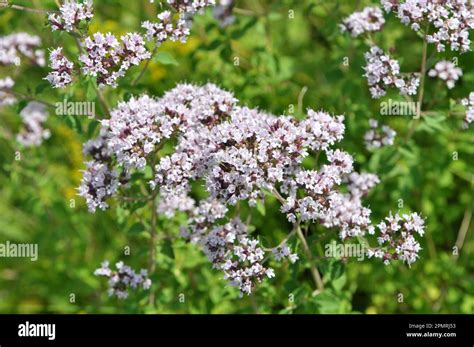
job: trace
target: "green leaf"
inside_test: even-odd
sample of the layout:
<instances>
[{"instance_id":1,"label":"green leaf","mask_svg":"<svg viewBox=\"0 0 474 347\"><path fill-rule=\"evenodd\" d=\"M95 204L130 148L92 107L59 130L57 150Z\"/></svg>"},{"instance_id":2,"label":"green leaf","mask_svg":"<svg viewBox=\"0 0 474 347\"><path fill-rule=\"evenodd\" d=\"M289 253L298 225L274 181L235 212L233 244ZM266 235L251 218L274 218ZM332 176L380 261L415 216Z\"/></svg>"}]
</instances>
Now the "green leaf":
<instances>
[{"instance_id":1,"label":"green leaf","mask_svg":"<svg viewBox=\"0 0 474 347\"><path fill-rule=\"evenodd\" d=\"M252 19L250 19L243 27L233 31L231 34L231 38L235 40L239 39L240 38L252 27L256 24L256 20Z\"/></svg>"},{"instance_id":2,"label":"green leaf","mask_svg":"<svg viewBox=\"0 0 474 347\"><path fill-rule=\"evenodd\" d=\"M172 259L175 259L175 256L171 240L167 239L165 239L162 246L162 252L167 256Z\"/></svg>"},{"instance_id":3,"label":"green leaf","mask_svg":"<svg viewBox=\"0 0 474 347\"><path fill-rule=\"evenodd\" d=\"M80 120L79 117L71 115L66 115L65 118L66 124L77 133L82 134L83 130L82 129L82 125Z\"/></svg>"},{"instance_id":4,"label":"green leaf","mask_svg":"<svg viewBox=\"0 0 474 347\"><path fill-rule=\"evenodd\" d=\"M219 39L217 39L213 41L208 45L203 47L200 49L206 51L211 51L215 50L222 45L223 41Z\"/></svg>"},{"instance_id":5,"label":"green leaf","mask_svg":"<svg viewBox=\"0 0 474 347\"><path fill-rule=\"evenodd\" d=\"M334 294L329 290L327 289L320 294L315 297L314 301L317 305L320 313L326 313L324 314L335 313L339 313L340 301L340 299Z\"/></svg>"},{"instance_id":6,"label":"green leaf","mask_svg":"<svg viewBox=\"0 0 474 347\"><path fill-rule=\"evenodd\" d=\"M91 79L88 83L87 85L86 94L86 98L88 101L92 101L96 99L97 94L96 93L96 85L95 87L96 81Z\"/></svg>"},{"instance_id":7,"label":"green leaf","mask_svg":"<svg viewBox=\"0 0 474 347\"><path fill-rule=\"evenodd\" d=\"M174 56L167 52L160 52L155 55L155 60L160 63L164 65L175 65L175 66L179 65L178 61L174 58Z\"/></svg>"},{"instance_id":8,"label":"green leaf","mask_svg":"<svg viewBox=\"0 0 474 347\"><path fill-rule=\"evenodd\" d=\"M442 115L437 115L439 116L431 116L423 117L424 123L427 127L426 131L427 130L430 132L434 132L434 130L443 132L445 130L441 123L446 119L446 117Z\"/></svg>"},{"instance_id":9,"label":"green leaf","mask_svg":"<svg viewBox=\"0 0 474 347\"><path fill-rule=\"evenodd\" d=\"M93 120L89 123L87 133L89 138L93 137L94 134L96 129L100 124L101 123L95 120Z\"/></svg>"},{"instance_id":10,"label":"green leaf","mask_svg":"<svg viewBox=\"0 0 474 347\"><path fill-rule=\"evenodd\" d=\"M403 147L400 147L399 150L400 154L407 159L407 160L412 161L417 159L416 154L415 154L411 151L410 150Z\"/></svg>"},{"instance_id":11,"label":"green leaf","mask_svg":"<svg viewBox=\"0 0 474 347\"><path fill-rule=\"evenodd\" d=\"M330 268L330 276L331 280L335 280L339 278L344 275L344 266L341 261L335 261L331 263Z\"/></svg>"},{"instance_id":12,"label":"green leaf","mask_svg":"<svg viewBox=\"0 0 474 347\"><path fill-rule=\"evenodd\" d=\"M143 224L139 222L136 222L129 228L128 233L134 234L139 233L145 230L145 228Z\"/></svg>"},{"instance_id":13,"label":"green leaf","mask_svg":"<svg viewBox=\"0 0 474 347\"><path fill-rule=\"evenodd\" d=\"M42 94L42 93L46 88L50 86L51 85L47 82L45 81L38 84L35 89L35 95Z\"/></svg>"},{"instance_id":14,"label":"green leaf","mask_svg":"<svg viewBox=\"0 0 474 347\"><path fill-rule=\"evenodd\" d=\"M344 274L331 282L332 287L337 291L340 292L347 282L347 277L345 273Z\"/></svg>"}]
</instances>

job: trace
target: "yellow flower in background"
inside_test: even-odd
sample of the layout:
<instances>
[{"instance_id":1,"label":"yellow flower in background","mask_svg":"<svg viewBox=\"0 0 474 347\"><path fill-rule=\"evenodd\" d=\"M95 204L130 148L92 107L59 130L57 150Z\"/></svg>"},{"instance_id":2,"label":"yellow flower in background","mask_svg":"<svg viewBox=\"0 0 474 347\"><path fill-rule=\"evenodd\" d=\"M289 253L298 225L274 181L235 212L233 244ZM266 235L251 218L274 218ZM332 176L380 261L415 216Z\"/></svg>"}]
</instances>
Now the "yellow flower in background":
<instances>
[{"instance_id":1,"label":"yellow flower in background","mask_svg":"<svg viewBox=\"0 0 474 347\"><path fill-rule=\"evenodd\" d=\"M0 23L2 23L2 28L3 26L8 27L10 20L12 19L14 15L13 11L3 11L3 12L0 16Z\"/></svg>"},{"instance_id":2,"label":"yellow flower in background","mask_svg":"<svg viewBox=\"0 0 474 347\"><path fill-rule=\"evenodd\" d=\"M183 44L184 43L176 42L170 42L170 45L176 46L175 47L177 51L180 55L185 55L193 51L201 44L201 40L195 37L189 37L187 42Z\"/></svg>"},{"instance_id":3,"label":"yellow flower in background","mask_svg":"<svg viewBox=\"0 0 474 347\"><path fill-rule=\"evenodd\" d=\"M440 290L436 287L428 287L427 290L428 297L432 300L437 300L440 296Z\"/></svg>"},{"instance_id":4,"label":"yellow flower in background","mask_svg":"<svg viewBox=\"0 0 474 347\"><path fill-rule=\"evenodd\" d=\"M366 312L364 313L369 314L376 314L378 313L377 308L373 306L369 306L366 310Z\"/></svg>"},{"instance_id":5,"label":"yellow flower in background","mask_svg":"<svg viewBox=\"0 0 474 347\"><path fill-rule=\"evenodd\" d=\"M68 154L70 164L68 174L72 182L72 186L68 186L64 188L62 193L68 200L70 199L77 198L77 194L76 187L79 185L82 178L82 174L80 170L83 168L83 163L84 159L82 153L82 145L75 135L75 133L68 127L64 125L59 125L56 131L56 135L65 146L65 150Z\"/></svg>"},{"instance_id":6,"label":"yellow flower in background","mask_svg":"<svg viewBox=\"0 0 474 347\"><path fill-rule=\"evenodd\" d=\"M156 82L162 79L166 76L166 70L163 66L163 65L154 61L151 61L149 65L149 73L150 79L152 82Z\"/></svg>"},{"instance_id":7,"label":"yellow flower in background","mask_svg":"<svg viewBox=\"0 0 474 347\"><path fill-rule=\"evenodd\" d=\"M94 20L90 25L89 29L91 33L98 32L107 33L105 32L110 32L116 36L124 35L125 34L131 30L128 30L122 26L116 21L110 20L106 20L102 22L98 20Z\"/></svg>"}]
</instances>

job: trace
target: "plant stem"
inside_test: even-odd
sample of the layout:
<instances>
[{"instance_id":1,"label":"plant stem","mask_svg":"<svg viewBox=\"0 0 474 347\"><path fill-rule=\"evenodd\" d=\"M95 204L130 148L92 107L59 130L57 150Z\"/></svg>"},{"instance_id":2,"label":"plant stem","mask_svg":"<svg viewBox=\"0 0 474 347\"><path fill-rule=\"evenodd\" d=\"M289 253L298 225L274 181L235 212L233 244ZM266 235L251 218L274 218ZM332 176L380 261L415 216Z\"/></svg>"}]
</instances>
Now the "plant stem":
<instances>
[{"instance_id":1,"label":"plant stem","mask_svg":"<svg viewBox=\"0 0 474 347\"><path fill-rule=\"evenodd\" d=\"M418 101L417 119L413 120L411 124L407 134L404 140L405 145L413 135L416 129L417 125L417 120L421 116L423 99L424 97L425 79L426 71L427 55L428 43L427 38L429 27L429 23L428 23L425 30L424 37L422 53L422 58L420 70L420 86L417 103Z\"/></svg>"},{"instance_id":2,"label":"plant stem","mask_svg":"<svg viewBox=\"0 0 474 347\"><path fill-rule=\"evenodd\" d=\"M276 189L273 189L272 192L273 194L281 204L285 204L286 202L286 201Z\"/></svg>"},{"instance_id":3,"label":"plant stem","mask_svg":"<svg viewBox=\"0 0 474 347\"><path fill-rule=\"evenodd\" d=\"M301 90L298 96L298 113L301 114L303 110L303 99L305 95L308 90L308 87L306 86L304 86Z\"/></svg>"},{"instance_id":4,"label":"plant stem","mask_svg":"<svg viewBox=\"0 0 474 347\"><path fill-rule=\"evenodd\" d=\"M110 115L109 106L106 101L102 93L98 87L97 87L94 82L94 88L99 100L101 104L106 117L106 118L110 118ZM80 36L72 35L75 39L76 45L80 53L84 53L83 47L82 46L80 40L79 41Z\"/></svg>"},{"instance_id":5,"label":"plant stem","mask_svg":"<svg viewBox=\"0 0 474 347\"><path fill-rule=\"evenodd\" d=\"M137 77L131 84L131 86L135 86L140 80L142 78L148 67L152 58L156 53L158 49L158 45L155 45L155 47L151 54L151 55L150 59L147 60L140 73Z\"/></svg>"},{"instance_id":6,"label":"plant stem","mask_svg":"<svg viewBox=\"0 0 474 347\"><path fill-rule=\"evenodd\" d=\"M293 232L297 232L296 233L303 245L304 250L310 264L311 272L312 276L318 290L320 291L324 290L324 285L320 274L317 268L314 264L314 259L308 245L305 237L301 230L300 225L300 220L296 220L298 221L294 224L294 229L287 237L284 241L285 241L292 236ZM283 204L287 203L286 202L279 192L274 188L272 191L273 195Z\"/></svg>"},{"instance_id":7,"label":"plant stem","mask_svg":"<svg viewBox=\"0 0 474 347\"><path fill-rule=\"evenodd\" d=\"M4 138L8 140L12 140L14 138L13 134L6 129L0 128L0 136L1 134Z\"/></svg>"},{"instance_id":8,"label":"plant stem","mask_svg":"<svg viewBox=\"0 0 474 347\"><path fill-rule=\"evenodd\" d=\"M8 3L4 6L0 5L0 9L2 7L9 8L22 11L35 13L46 14L52 12L57 12L57 11L41 9L32 8L19 5L12 4L8 4Z\"/></svg>"},{"instance_id":9,"label":"plant stem","mask_svg":"<svg viewBox=\"0 0 474 347\"><path fill-rule=\"evenodd\" d=\"M44 105L48 107L55 108L57 107L55 105L45 101L37 99L31 96L24 94L23 93L14 91L10 89L0 88L0 91L6 93L16 96L23 99L31 101L35 101Z\"/></svg>"},{"instance_id":10,"label":"plant stem","mask_svg":"<svg viewBox=\"0 0 474 347\"><path fill-rule=\"evenodd\" d=\"M425 77L426 73L427 53L428 43L427 39L428 31L428 27L425 33L424 40L423 44L422 59L420 71L420 90L418 98L419 110L421 113L423 99L424 95Z\"/></svg>"},{"instance_id":11,"label":"plant stem","mask_svg":"<svg viewBox=\"0 0 474 347\"><path fill-rule=\"evenodd\" d=\"M310 264L311 275L312 275L314 281L316 286L319 291L323 291L324 289L324 284L322 280L321 276L317 268L314 264L314 260L312 254L305 237L301 230L299 223L300 222L297 222L296 229L296 233L301 242L302 242L303 248Z\"/></svg>"},{"instance_id":12,"label":"plant stem","mask_svg":"<svg viewBox=\"0 0 474 347\"><path fill-rule=\"evenodd\" d=\"M258 16L258 14L251 10L239 8L235 7L233 10L234 13L242 15L251 16Z\"/></svg>"},{"instance_id":13,"label":"plant stem","mask_svg":"<svg viewBox=\"0 0 474 347\"><path fill-rule=\"evenodd\" d=\"M156 269L156 254L157 232L156 233L157 224L156 197L157 193L154 193L151 202L152 213L151 220L150 229L151 239L150 244L151 250L150 248L149 269L149 276L152 276ZM149 300L149 304L153 306L155 299L155 294L153 290L150 290Z\"/></svg>"},{"instance_id":14,"label":"plant stem","mask_svg":"<svg viewBox=\"0 0 474 347\"><path fill-rule=\"evenodd\" d=\"M102 93L97 86L96 87L94 83L94 88L101 104L105 114L107 118L109 118L111 117L108 104L107 103Z\"/></svg>"},{"instance_id":15,"label":"plant stem","mask_svg":"<svg viewBox=\"0 0 474 347\"><path fill-rule=\"evenodd\" d=\"M457 259L464 244L465 238L469 228L472 216L472 211L471 209L467 209L464 214L464 216L460 227L455 245L457 248L457 255L454 257Z\"/></svg>"},{"instance_id":16,"label":"plant stem","mask_svg":"<svg viewBox=\"0 0 474 347\"><path fill-rule=\"evenodd\" d=\"M149 276L152 276L155 271L156 267L156 249L158 237L157 230L157 209L156 200L160 191L157 188L152 194L150 199L151 207L151 211L152 215L151 216L150 231L151 237L149 265ZM154 305L155 299L155 292L150 290L149 301L149 305ZM156 174L155 164L157 162L153 160L152 164L152 168L153 178Z\"/></svg>"},{"instance_id":17,"label":"plant stem","mask_svg":"<svg viewBox=\"0 0 474 347\"><path fill-rule=\"evenodd\" d=\"M282 247L283 245L287 243L290 238L294 235L295 235L296 231L296 227L295 226L292 231L276 246L272 248L270 248L262 247L262 249L266 251L270 251L276 248ZM294 225L296 226L296 224ZM265 260L267 260L266 258Z\"/></svg>"}]
</instances>

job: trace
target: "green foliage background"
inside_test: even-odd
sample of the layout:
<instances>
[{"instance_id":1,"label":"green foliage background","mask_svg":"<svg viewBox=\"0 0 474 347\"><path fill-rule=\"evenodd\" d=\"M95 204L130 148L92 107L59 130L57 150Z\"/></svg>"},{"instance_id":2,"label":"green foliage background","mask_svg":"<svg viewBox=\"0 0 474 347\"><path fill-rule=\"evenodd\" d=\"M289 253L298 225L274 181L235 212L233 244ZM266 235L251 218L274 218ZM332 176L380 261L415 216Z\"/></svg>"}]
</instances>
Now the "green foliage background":
<instances>
[{"instance_id":1,"label":"green foliage background","mask_svg":"<svg viewBox=\"0 0 474 347\"><path fill-rule=\"evenodd\" d=\"M371 100L362 69L367 42L341 34L338 25L345 16L377 1L261 0L237 0L236 22L223 30L210 11L196 17L189 42L185 44L168 43L162 46L139 85L132 88L129 82L140 73L140 68L132 68L116 90L107 89L105 95L110 105L142 93L158 96L182 81L197 83L213 82L232 91L242 103L278 114L287 114L293 106L297 116L302 118L306 107L346 115L346 137L340 146L355 155L357 169L378 173L382 181L365 201L373 210L373 220L380 220L390 211L398 211L399 200L403 199L403 210L421 211L427 218L427 230L420 259L410 268L400 263L387 266L375 261L331 260L323 258L323 245L337 237L337 231L328 231L316 225L311 227L308 240L326 282L325 292L315 295L307 260L300 249L301 260L293 265L274 263L276 278L264 282L251 297L238 298L237 290L228 287L197 247L169 239L179 234L180 219L160 218L157 269L152 279L157 306L148 305L148 293L140 292L123 301L107 297L105 281L92 275L103 259L123 260L134 268L147 267L150 238L148 232L150 213L146 206L126 207L115 202L107 212L88 213L83 200L75 195L83 167L81 144L97 133L97 122L83 117L50 116L47 124L53 136L37 149L22 149L12 137L22 124L18 113L26 103L0 110L0 241L39 243L39 259L35 263L26 259L0 258L0 313L56 312L67 313L366 313L474 313L474 242L472 222L458 258L452 253L462 222L467 221L473 207L474 130L460 131L462 119L447 115L453 100L467 96L474 88L473 52L458 57L464 76L451 92L440 81L427 78L425 106L437 112L417 122L413 138L403 141L414 121L405 116L380 116L380 100ZM111 32L117 35L140 30L141 21L154 18L160 8L146 1L96 0L91 31ZM16 81L15 89L53 103L66 98L77 101L96 101L99 114L101 110L95 93L86 80L61 92L53 90L42 79L49 70L24 64L19 68L3 67L0 76L11 75ZM383 49L391 49L402 65L402 71L419 71L423 40L391 16L382 32L372 37ZM46 49L62 44L69 55L77 54L73 39L66 35L49 32L43 15L2 9L0 13L0 35L21 31L41 35ZM269 199L265 209L251 211L256 234L266 246L278 244L290 228L275 201ZM395 145L372 153L364 149L363 138L371 116L392 127L398 132ZM54 1L14 1L15 4L55 9ZM440 54L430 45L428 67L443 58L455 57L449 52ZM131 256L122 255L125 246L130 246ZM396 94L390 94L385 99L403 100ZM21 152L21 161L15 161L16 151ZM75 303L70 302L70 294L75 294ZM349 64L342 64L347 56Z\"/></svg>"}]
</instances>

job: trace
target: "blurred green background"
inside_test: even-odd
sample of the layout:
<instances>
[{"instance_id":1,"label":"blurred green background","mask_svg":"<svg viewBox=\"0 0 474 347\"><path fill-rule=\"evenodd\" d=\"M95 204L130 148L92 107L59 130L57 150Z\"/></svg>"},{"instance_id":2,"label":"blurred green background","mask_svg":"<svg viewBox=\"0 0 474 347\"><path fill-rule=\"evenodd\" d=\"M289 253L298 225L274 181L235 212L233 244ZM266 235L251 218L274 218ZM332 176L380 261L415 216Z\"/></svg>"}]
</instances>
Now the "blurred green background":
<instances>
[{"instance_id":1,"label":"blurred green background","mask_svg":"<svg viewBox=\"0 0 474 347\"><path fill-rule=\"evenodd\" d=\"M139 67L132 68L116 89L105 89L105 95L110 105L138 94L159 95L183 81L197 83L212 82L234 92L241 103L277 114L288 114L293 107L297 117L302 117L307 107L346 115L346 136L341 146L356 157L356 169L377 173L382 181L365 201L373 210L373 221L379 220L403 204L403 210L420 211L427 219L427 230L420 259L409 268L400 262L387 266L375 261L340 261L324 259L321 246L338 236L336 232L313 225L308 239L326 283L326 291L315 296L307 261L300 250L300 261L293 265L274 263L276 278L264 282L251 297L239 298L236 288L230 288L197 247L180 241L161 240L158 245L157 272L152 276L156 305L148 305L148 292L137 292L124 302L107 296L105 280L92 275L103 259L122 260L136 269L148 266L149 236L137 222L150 220L147 208L128 210L115 201L108 211L89 214L83 200L75 195L83 167L82 144L97 133L97 122L86 118L50 115L47 124L53 135L38 148L23 148L13 139L21 125L19 113L25 102L0 110L0 241L38 243L39 260L0 258L0 313L60 312L65 313L367 313L474 313L474 252L473 221L468 225L473 206L474 130L461 131L462 118L448 116L452 101L467 96L474 88L473 52L458 57L464 76L450 92L439 80L427 78L425 104L434 114L421 120L412 138L404 142L412 121L406 116L380 116L380 102L389 98L403 100L395 93L378 100L371 100L362 69L367 43L340 33L338 25L345 16L377 1L244 0L236 2L235 23L222 29L210 9L195 18L187 44L165 43L138 86L131 88L130 81L141 72ZM140 22L154 19L160 8L148 1L94 0L95 15L90 27L91 31L111 32L117 35L140 30ZM19 67L0 67L0 77L11 76L17 81L14 89L54 103L67 97L74 101L96 101L82 84L60 91L53 90L42 79L49 70L23 64ZM68 56L78 55L73 38L49 31L43 15L6 9L0 9L0 35L22 31L42 36L45 50L62 44ZM404 71L419 71L422 43L416 34L391 16L383 31L373 35L374 41L398 58ZM269 200L264 214L253 210L255 231L265 245L276 245L290 229L275 201ZM363 141L370 117L394 128L398 134L394 145L372 153L365 149ZM159 232L178 236L180 219L159 219ZM464 220L467 232L459 257L451 254ZM13 1L20 5L56 9L55 1ZM454 57L450 52L438 54L430 45L428 67L437 61ZM127 245L131 251L130 257L123 254ZM14 160L19 151L22 160Z\"/></svg>"}]
</instances>

